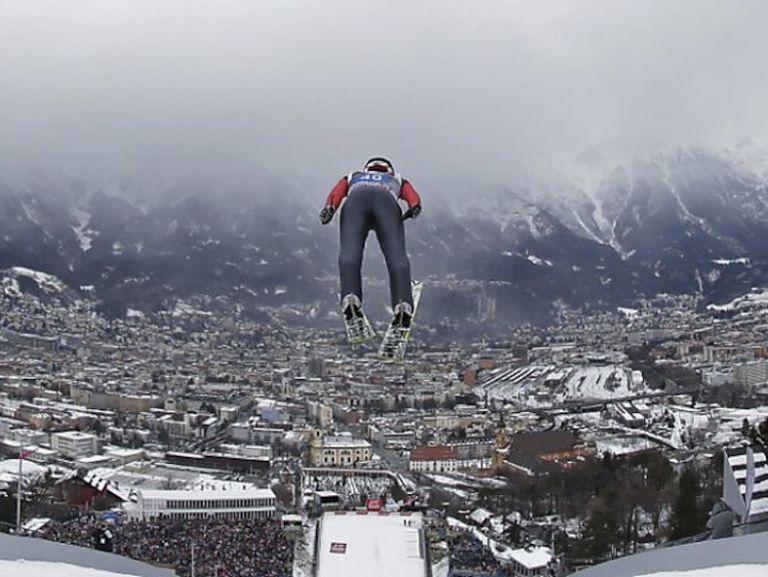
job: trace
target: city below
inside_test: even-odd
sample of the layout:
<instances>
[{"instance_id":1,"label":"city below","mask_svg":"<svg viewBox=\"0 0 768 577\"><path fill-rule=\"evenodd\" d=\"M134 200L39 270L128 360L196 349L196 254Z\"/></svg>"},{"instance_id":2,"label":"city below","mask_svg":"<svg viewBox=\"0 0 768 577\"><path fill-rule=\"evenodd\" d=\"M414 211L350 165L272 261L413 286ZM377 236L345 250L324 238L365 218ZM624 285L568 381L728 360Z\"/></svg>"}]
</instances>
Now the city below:
<instances>
[{"instance_id":1,"label":"city below","mask_svg":"<svg viewBox=\"0 0 768 577\"><path fill-rule=\"evenodd\" d=\"M300 324L289 307L264 309L261 322L207 311L201 303L180 303L171 311L149 314L131 311L122 319L108 320L96 313L92 301L42 299L16 291L0 299L0 496L2 521L7 532L44 539L47 547L75 545L118 554L146 564L123 568L78 554L77 564L136 575L330 576L364 575L497 576L564 575L645 550L663 550L724 536L759 533L768 526L768 468L764 448L768 440L768 298L756 290L726 305L705 307L696 297L663 295L612 311L560 309L551 326L520 325L490 339L444 342L437 327L416 323L405 362L383 362L372 347L349 348L343 331ZM52 548L56 560L68 557Z\"/></svg>"}]
</instances>

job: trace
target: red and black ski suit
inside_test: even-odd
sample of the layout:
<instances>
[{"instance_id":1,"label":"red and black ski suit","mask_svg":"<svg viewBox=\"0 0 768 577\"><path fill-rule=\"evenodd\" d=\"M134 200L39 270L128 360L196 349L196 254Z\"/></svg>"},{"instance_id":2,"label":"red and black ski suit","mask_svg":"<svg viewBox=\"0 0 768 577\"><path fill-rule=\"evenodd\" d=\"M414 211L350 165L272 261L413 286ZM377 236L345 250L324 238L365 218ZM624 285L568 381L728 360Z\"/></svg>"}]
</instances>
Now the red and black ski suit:
<instances>
[{"instance_id":1,"label":"red and black ski suit","mask_svg":"<svg viewBox=\"0 0 768 577\"><path fill-rule=\"evenodd\" d=\"M385 259L389 275L391 301L393 309L399 302L405 302L412 306L410 263L405 246L403 205L407 205L408 211L421 206L420 197L411 184L399 175L373 171L357 171L340 179L327 197L325 206L337 209L344 200L340 217L340 244L339 265L341 285L341 299L351 293L362 299L362 285L361 270L365 242L370 231L374 230Z\"/></svg>"}]
</instances>

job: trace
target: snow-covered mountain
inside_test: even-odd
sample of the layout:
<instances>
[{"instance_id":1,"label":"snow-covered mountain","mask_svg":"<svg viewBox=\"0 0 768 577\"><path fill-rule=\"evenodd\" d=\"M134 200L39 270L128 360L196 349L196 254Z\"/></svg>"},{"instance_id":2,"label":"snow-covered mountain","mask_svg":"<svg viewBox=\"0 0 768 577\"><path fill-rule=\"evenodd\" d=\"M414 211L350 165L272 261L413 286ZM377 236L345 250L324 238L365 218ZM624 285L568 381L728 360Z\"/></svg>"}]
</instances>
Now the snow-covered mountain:
<instances>
[{"instance_id":1,"label":"snow-covered mountain","mask_svg":"<svg viewBox=\"0 0 768 577\"><path fill-rule=\"evenodd\" d=\"M407 223L414 276L427 279L430 298L423 300L424 315L495 317L503 322L545 316L555 303L610 305L628 304L637 296L666 292L697 292L714 302L726 302L756 286L768 286L768 157L759 146L745 145L718 153L696 149L664 150L626 163L610 162L594 150L524 181L506 183L503 188L474 191L461 210L430 202L428 191L424 191L425 213L418 221ZM37 177L0 181L0 269L20 267L55 275L72 288L91 287L105 310L119 315L130 309L173 308L176 301L193 295L226 296L247 304L326 303L330 309L335 301L337 230L319 225L316 214L325 190L310 199L284 194L279 183L181 181L159 195L125 183L95 188L75 179ZM385 269L376 251L371 251L365 270L368 277L381 277ZM370 293L385 302L386 282L370 282Z\"/></svg>"}]
</instances>

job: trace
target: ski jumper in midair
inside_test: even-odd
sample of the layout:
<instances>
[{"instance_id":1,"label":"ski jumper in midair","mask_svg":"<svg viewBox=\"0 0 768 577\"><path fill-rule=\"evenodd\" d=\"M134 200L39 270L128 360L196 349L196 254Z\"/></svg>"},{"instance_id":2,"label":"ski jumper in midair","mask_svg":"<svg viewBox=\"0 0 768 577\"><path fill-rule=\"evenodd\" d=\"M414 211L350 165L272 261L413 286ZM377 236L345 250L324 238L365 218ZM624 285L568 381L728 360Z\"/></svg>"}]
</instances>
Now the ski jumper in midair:
<instances>
[{"instance_id":1,"label":"ski jumper in midair","mask_svg":"<svg viewBox=\"0 0 768 577\"><path fill-rule=\"evenodd\" d=\"M346 319L362 314L362 283L361 270L365 243L370 230L375 231L379 244L384 255L389 275L391 302L394 315L393 323L408 327L413 313L413 300L409 259L405 247L404 222L407 218L415 218L421 213L421 199L411 184L395 171L391 163L383 158L373 158L366 163L363 170L355 171L339 180L330 193L320 214L321 224L328 224L343 201L340 217L340 244L339 265L341 285L341 306ZM408 206L403 212L402 203Z\"/></svg>"}]
</instances>

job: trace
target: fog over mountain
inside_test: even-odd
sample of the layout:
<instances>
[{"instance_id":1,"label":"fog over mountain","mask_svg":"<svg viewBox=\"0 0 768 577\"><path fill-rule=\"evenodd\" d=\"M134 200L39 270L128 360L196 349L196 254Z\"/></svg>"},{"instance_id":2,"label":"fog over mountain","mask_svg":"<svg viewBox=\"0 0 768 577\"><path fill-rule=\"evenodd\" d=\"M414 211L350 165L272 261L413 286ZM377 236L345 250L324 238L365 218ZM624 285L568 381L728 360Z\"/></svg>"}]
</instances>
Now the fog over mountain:
<instances>
[{"instance_id":1,"label":"fog over mountain","mask_svg":"<svg viewBox=\"0 0 768 577\"><path fill-rule=\"evenodd\" d=\"M622 3L606 0L534 2L497 0L478 7L458 0L394 1L381 5L344 0L227 1L137 0L48 2L9 1L0 5L0 225L0 266L6 295L29 289L46 295L28 269L57 275L75 292L85 285L111 315L135 306L153 311L194 295L223 296L254 306L302 302L321 317L335 305L337 230L319 226L316 215L332 183L373 154L387 154L423 195L425 214L407 227L414 274L431 282L423 314L505 322L546 317L557 303L615 305L662 291L695 293L719 302L766 281L768 141L768 56L763 41L768 5L762 1L726 2L692 0ZM385 303L382 260L372 249L366 265L372 293Z\"/></svg>"},{"instance_id":2,"label":"fog over mountain","mask_svg":"<svg viewBox=\"0 0 768 577\"><path fill-rule=\"evenodd\" d=\"M547 171L553 162L569 161L593 146L624 162L661 145L719 147L767 133L768 57L762 41L768 6L759 0L728 2L700 0L621 2L602 0L537 2L494 0L479 7L459 0L391 1L386 6L349 0L216 1L150 0L77 0L65 3L45 0L35 3L12 1L0 4L0 73L3 83L0 111L0 152L6 166L24 163L38 169L110 181L128 178L151 182L172 180L191 174L245 170L276 175L289 185L298 181L314 194L372 154L387 154L434 200L463 193L472 184L505 184L528 171Z\"/></svg>"},{"instance_id":3,"label":"fog over mountain","mask_svg":"<svg viewBox=\"0 0 768 577\"><path fill-rule=\"evenodd\" d=\"M523 320L544 321L561 305L611 307L633 305L637 299L664 292L700 295L707 302L724 302L768 282L768 179L752 158L763 153L747 147L718 153L694 148L670 150L598 173L597 159L581 173L591 172L592 188L583 187L584 179L537 181L528 187L480 188L472 193L476 206L467 212L459 201L436 206L417 220L406 223L414 277L427 281L422 317L427 320L500 327ZM214 182L198 178L179 181L161 194L148 196L124 182L94 189L84 180L40 177L5 183L0 188L0 271L3 293L12 297L30 291L42 298L92 296L106 314L122 316L131 308L144 311L175 310L183 300L202 299L205 308L239 305L256 314L260 307L287 305L304 307L310 319L321 321L336 310L338 283L336 263L338 229L319 225L316 203L305 196L289 194L277 183L255 184L232 176ZM372 239L364 268L369 307L373 318L384 318L387 299L384 263ZM54 290L58 282L28 270L54 274L70 288Z\"/></svg>"}]
</instances>

